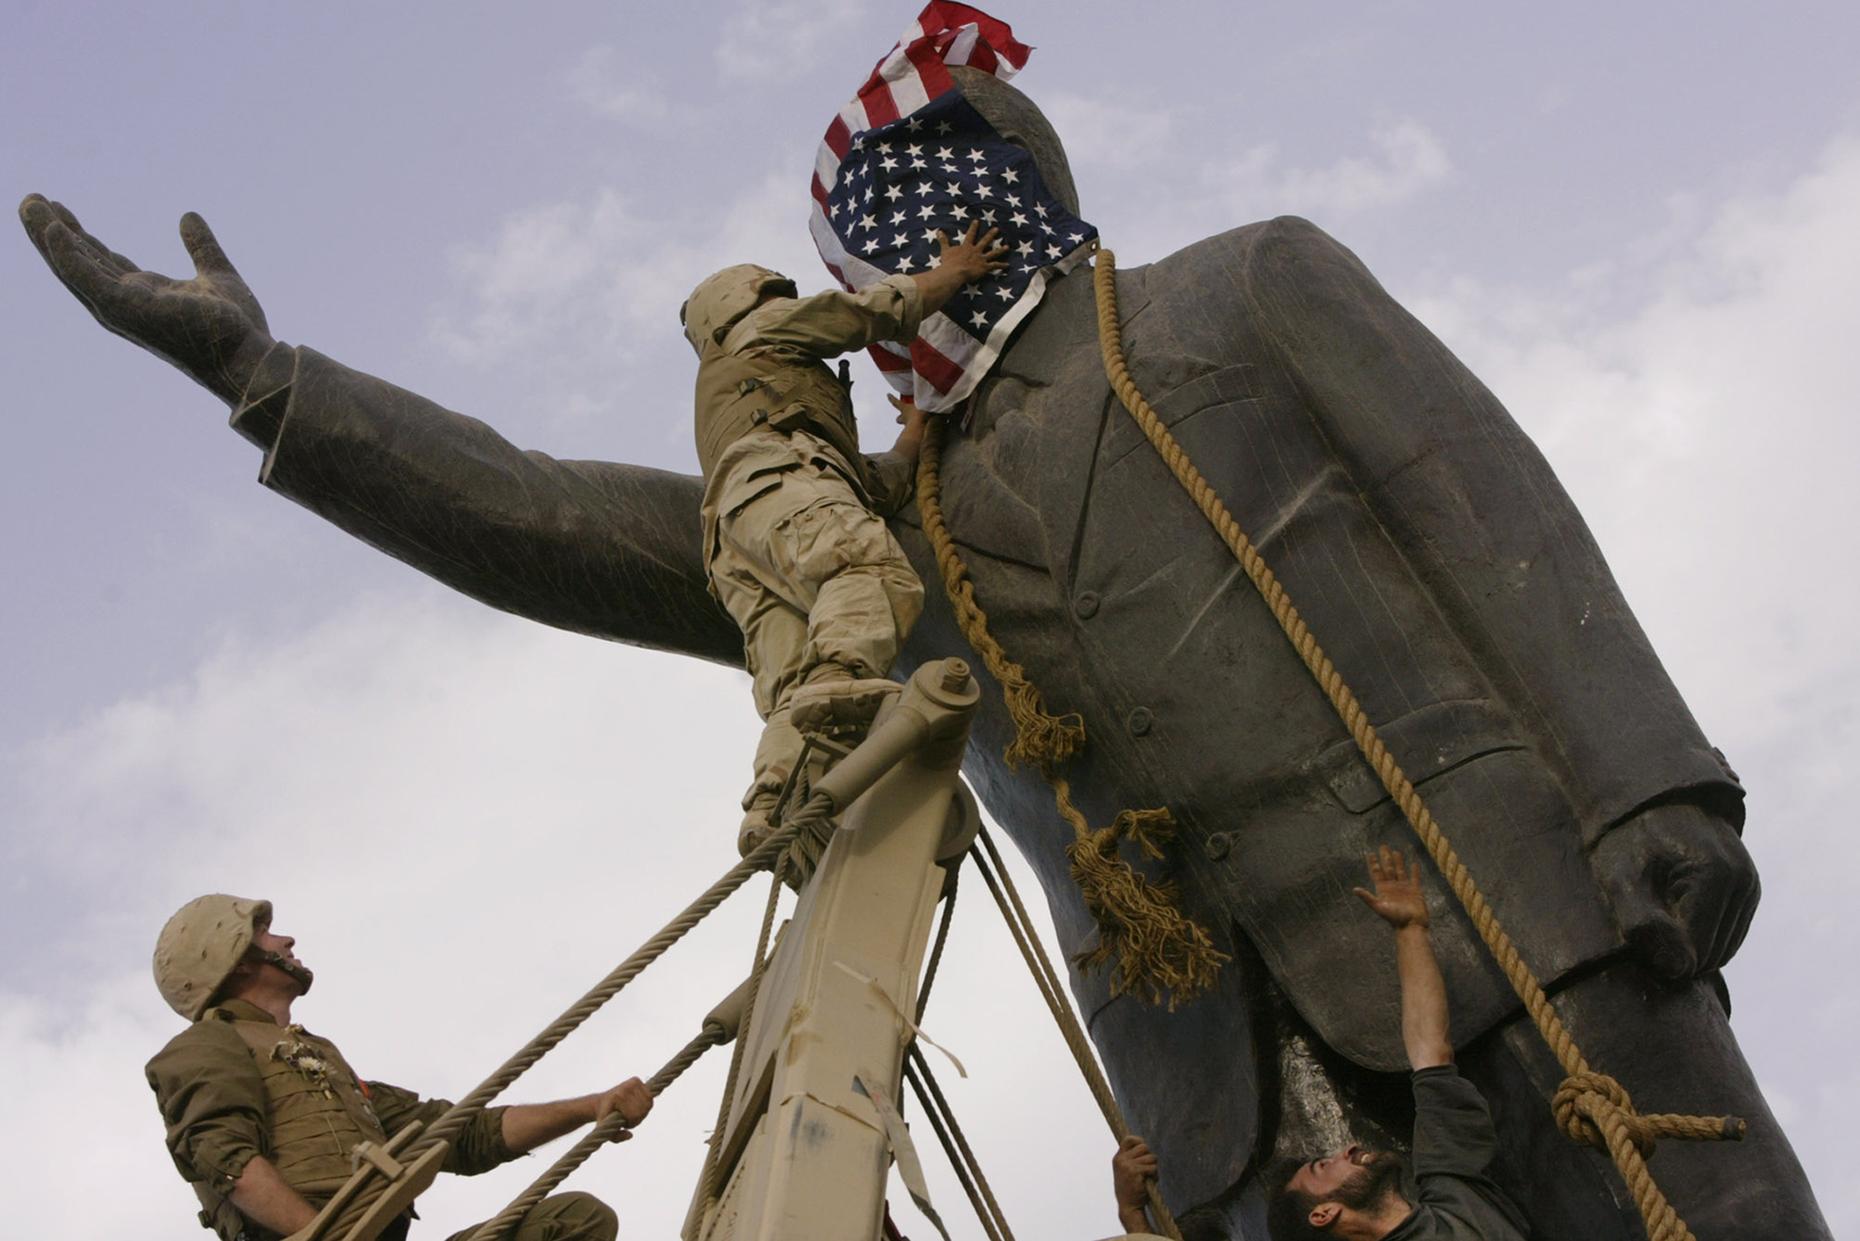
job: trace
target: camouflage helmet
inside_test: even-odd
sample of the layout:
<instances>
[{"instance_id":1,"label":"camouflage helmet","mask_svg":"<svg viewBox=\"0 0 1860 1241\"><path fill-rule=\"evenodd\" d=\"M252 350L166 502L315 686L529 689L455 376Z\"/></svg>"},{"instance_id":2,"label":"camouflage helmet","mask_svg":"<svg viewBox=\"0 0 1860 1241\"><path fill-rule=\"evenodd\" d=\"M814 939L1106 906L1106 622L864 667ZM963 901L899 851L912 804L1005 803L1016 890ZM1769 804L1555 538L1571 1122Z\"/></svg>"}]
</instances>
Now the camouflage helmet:
<instances>
[{"instance_id":1,"label":"camouflage helmet","mask_svg":"<svg viewBox=\"0 0 1860 1241\"><path fill-rule=\"evenodd\" d=\"M720 343L724 333L750 311L767 292L787 297L799 296L795 283L782 274L754 264L740 264L719 270L699 283L680 308L680 319L690 344L701 354L706 344Z\"/></svg>"},{"instance_id":2,"label":"camouflage helmet","mask_svg":"<svg viewBox=\"0 0 1860 1241\"><path fill-rule=\"evenodd\" d=\"M257 930L269 925L273 911L270 901L246 899L223 894L210 894L189 901L167 921L159 935L153 958L154 979L166 1003L190 1022L199 1019L253 943Z\"/></svg>"}]
</instances>

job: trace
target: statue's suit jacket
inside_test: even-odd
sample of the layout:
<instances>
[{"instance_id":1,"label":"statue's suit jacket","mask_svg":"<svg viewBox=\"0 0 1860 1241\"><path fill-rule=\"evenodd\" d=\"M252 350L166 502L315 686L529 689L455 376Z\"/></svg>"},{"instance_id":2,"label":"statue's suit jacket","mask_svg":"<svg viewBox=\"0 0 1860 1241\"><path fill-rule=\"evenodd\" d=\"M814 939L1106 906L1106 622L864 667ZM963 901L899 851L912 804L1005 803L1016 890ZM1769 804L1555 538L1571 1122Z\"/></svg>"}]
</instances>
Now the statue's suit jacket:
<instances>
[{"instance_id":1,"label":"statue's suit jacket","mask_svg":"<svg viewBox=\"0 0 1860 1241\"><path fill-rule=\"evenodd\" d=\"M1704 738L1639 628L1583 521L1535 447L1478 380L1384 292L1353 255L1306 221L1283 219L1234 230L1117 278L1132 375L1265 556L1546 983L1618 951L1621 942L1586 856L1598 836L1651 803L1684 798L1739 826L1742 794ZM1097 824L1126 807L1168 806L1180 833L1164 873L1180 885L1182 904L1234 955L1216 992L1168 1014L1077 973L1072 982L1133 1124L1160 1151L1173 1201L1202 1202L1236 1181L1258 1136L1275 1053L1258 1028L1275 989L1334 1051L1371 1070L1403 1069L1393 957L1351 888L1363 880L1362 853L1382 843L1414 848L1395 810L1246 578L1111 393L1099 360L1089 271L1058 280L977 395L944 457L942 501L996 635L1058 709L1082 713L1091 743L1069 770L1080 804ZM234 425L268 449L263 480L363 539L491 605L585 633L735 662L741 639L703 589L695 477L520 452L483 425L302 349L279 348L260 369ZM1093 930L1064 871L1065 828L1037 774L1009 772L999 757L1012 725L991 695L966 770L1041 877L1068 953L1087 945ZM1516 1001L1430 869L1436 937L1461 1043L1512 1015ZM962 649L946 603L933 597L904 657L913 662ZM927 582L937 580L928 546L907 512L897 530Z\"/></svg>"}]
</instances>

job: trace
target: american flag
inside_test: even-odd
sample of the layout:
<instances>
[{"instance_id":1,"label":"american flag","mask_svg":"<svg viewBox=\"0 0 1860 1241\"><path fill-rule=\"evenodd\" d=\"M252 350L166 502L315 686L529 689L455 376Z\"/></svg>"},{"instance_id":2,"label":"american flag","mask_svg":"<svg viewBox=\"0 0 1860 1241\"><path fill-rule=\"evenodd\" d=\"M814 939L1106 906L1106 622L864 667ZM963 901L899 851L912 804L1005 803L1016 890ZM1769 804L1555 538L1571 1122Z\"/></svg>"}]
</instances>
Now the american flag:
<instances>
[{"instance_id":1,"label":"american flag","mask_svg":"<svg viewBox=\"0 0 1860 1241\"><path fill-rule=\"evenodd\" d=\"M1051 277L1071 270L1090 253L1097 230L1071 214L1046 188L1028 151L1005 140L962 96L947 67L964 64L1008 79L1025 64L1030 48L1014 40L1010 27L967 5L933 0L830 125L819 151L813 178L810 228L824 263L845 288L858 291L894 273L919 273L937 264L939 229L955 241L974 223L979 236L994 228L1008 248L1008 268L964 287L939 313L926 317L909 348L886 341L869 351L893 388L928 412L952 410L982 381L1019 323L1037 306Z\"/></svg>"}]
</instances>

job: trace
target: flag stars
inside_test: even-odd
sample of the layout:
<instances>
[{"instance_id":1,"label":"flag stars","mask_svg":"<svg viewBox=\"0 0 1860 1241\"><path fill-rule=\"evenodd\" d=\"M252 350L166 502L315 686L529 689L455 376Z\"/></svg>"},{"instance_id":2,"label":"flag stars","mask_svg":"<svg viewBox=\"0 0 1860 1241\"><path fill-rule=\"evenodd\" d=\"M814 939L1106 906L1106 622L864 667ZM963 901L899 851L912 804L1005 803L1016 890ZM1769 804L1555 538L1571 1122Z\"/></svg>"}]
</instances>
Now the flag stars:
<instances>
[{"instance_id":1,"label":"flag stars","mask_svg":"<svg viewBox=\"0 0 1860 1241\"><path fill-rule=\"evenodd\" d=\"M913 261L908 254L899 258L897 266L897 272L904 273L911 271L913 266Z\"/></svg>"},{"instance_id":2,"label":"flag stars","mask_svg":"<svg viewBox=\"0 0 1860 1241\"><path fill-rule=\"evenodd\" d=\"M980 216L980 220L984 223L991 225L995 224L996 213L992 208L981 210Z\"/></svg>"},{"instance_id":3,"label":"flag stars","mask_svg":"<svg viewBox=\"0 0 1860 1241\"><path fill-rule=\"evenodd\" d=\"M953 204L951 209L954 217L958 221L969 219L969 207L961 203Z\"/></svg>"},{"instance_id":4,"label":"flag stars","mask_svg":"<svg viewBox=\"0 0 1860 1241\"><path fill-rule=\"evenodd\" d=\"M967 154L967 157L970 161L980 163L986 160L981 150L972 148Z\"/></svg>"},{"instance_id":5,"label":"flag stars","mask_svg":"<svg viewBox=\"0 0 1860 1241\"><path fill-rule=\"evenodd\" d=\"M932 253L928 257L926 261L926 267L930 269L940 268L942 260L940 255Z\"/></svg>"},{"instance_id":6,"label":"flag stars","mask_svg":"<svg viewBox=\"0 0 1860 1241\"><path fill-rule=\"evenodd\" d=\"M864 253L869 254L874 253L879 247L879 242L875 239L870 239L863 245L862 249Z\"/></svg>"},{"instance_id":7,"label":"flag stars","mask_svg":"<svg viewBox=\"0 0 1860 1241\"><path fill-rule=\"evenodd\" d=\"M898 162L896 158L888 155L881 160L879 165L883 170L888 172L893 171L898 167Z\"/></svg>"},{"instance_id":8,"label":"flag stars","mask_svg":"<svg viewBox=\"0 0 1860 1241\"><path fill-rule=\"evenodd\" d=\"M918 217L924 220L928 220L933 217L936 209L934 204L926 204L918 209Z\"/></svg>"},{"instance_id":9,"label":"flag stars","mask_svg":"<svg viewBox=\"0 0 1860 1241\"><path fill-rule=\"evenodd\" d=\"M1028 217L1019 211L1015 211L1009 218L1010 225L1025 226L1029 223Z\"/></svg>"},{"instance_id":10,"label":"flag stars","mask_svg":"<svg viewBox=\"0 0 1860 1241\"><path fill-rule=\"evenodd\" d=\"M880 154L888 155L892 153L892 145L889 143L877 143L876 148Z\"/></svg>"},{"instance_id":11,"label":"flag stars","mask_svg":"<svg viewBox=\"0 0 1860 1241\"><path fill-rule=\"evenodd\" d=\"M1062 257L1063 253L1062 249L1056 245L1050 245L1046 247L1046 252L1049 257L1055 259Z\"/></svg>"},{"instance_id":12,"label":"flag stars","mask_svg":"<svg viewBox=\"0 0 1860 1241\"><path fill-rule=\"evenodd\" d=\"M992 188L984 182L979 182L975 188L974 192L978 198L985 199L989 198L994 192Z\"/></svg>"},{"instance_id":13,"label":"flag stars","mask_svg":"<svg viewBox=\"0 0 1860 1241\"><path fill-rule=\"evenodd\" d=\"M946 191L952 195L958 195L963 191L960 182L952 181L947 184Z\"/></svg>"},{"instance_id":14,"label":"flag stars","mask_svg":"<svg viewBox=\"0 0 1860 1241\"><path fill-rule=\"evenodd\" d=\"M943 121L938 124L936 131L939 136L947 135L952 131L952 125L947 121Z\"/></svg>"},{"instance_id":15,"label":"flag stars","mask_svg":"<svg viewBox=\"0 0 1860 1241\"><path fill-rule=\"evenodd\" d=\"M1004 301L1012 301L1015 295L1011 287L1004 285L994 291L997 298Z\"/></svg>"},{"instance_id":16,"label":"flag stars","mask_svg":"<svg viewBox=\"0 0 1860 1241\"><path fill-rule=\"evenodd\" d=\"M914 170L924 170L927 166L926 161L921 158L913 158L910 163L910 167Z\"/></svg>"},{"instance_id":17,"label":"flag stars","mask_svg":"<svg viewBox=\"0 0 1860 1241\"><path fill-rule=\"evenodd\" d=\"M953 149L947 146L938 147L934 157L940 160L949 160L954 158L954 154ZM940 129L939 132L945 132Z\"/></svg>"},{"instance_id":18,"label":"flag stars","mask_svg":"<svg viewBox=\"0 0 1860 1241\"><path fill-rule=\"evenodd\" d=\"M876 224L876 217L870 214L866 214L861 217L859 221L858 227L869 229L875 228Z\"/></svg>"},{"instance_id":19,"label":"flag stars","mask_svg":"<svg viewBox=\"0 0 1860 1241\"><path fill-rule=\"evenodd\" d=\"M918 132L922 127L922 120L916 117L912 117L907 120L906 127L907 131L913 133Z\"/></svg>"},{"instance_id":20,"label":"flag stars","mask_svg":"<svg viewBox=\"0 0 1860 1241\"><path fill-rule=\"evenodd\" d=\"M978 311L971 315L970 320L972 326L979 328L986 327L988 320L987 312Z\"/></svg>"},{"instance_id":21,"label":"flag stars","mask_svg":"<svg viewBox=\"0 0 1860 1241\"><path fill-rule=\"evenodd\" d=\"M884 193L887 200L893 201L897 201L901 199L903 192L901 187L895 184L886 186Z\"/></svg>"},{"instance_id":22,"label":"flag stars","mask_svg":"<svg viewBox=\"0 0 1860 1241\"><path fill-rule=\"evenodd\" d=\"M953 163L944 163L941 167L943 172L954 174L960 171L959 166Z\"/></svg>"},{"instance_id":23,"label":"flag stars","mask_svg":"<svg viewBox=\"0 0 1860 1241\"><path fill-rule=\"evenodd\" d=\"M891 244L894 247L903 247L908 245L909 241L908 237L904 232L899 232L894 235Z\"/></svg>"},{"instance_id":24,"label":"flag stars","mask_svg":"<svg viewBox=\"0 0 1860 1241\"><path fill-rule=\"evenodd\" d=\"M1022 204L1020 199L1017 195L1009 194L1005 196L1006 203L1012 207L1019 208Z\"/></svg>"},{"instance_id":25,"label":"flag stars","mask_svg":"<svg viewBox=\"0 0 1860 1241\"><path fill-rule=\"evenodd\" d=\"M1018 171L1012 168L1004 168L1000 174L1004 182L1008 184L1018 184Z\"/></svg>"},{"instance_id":26,"label":"flag stars","mask_svg":"<svg viewBox=\"0 0 1860 1241\"><path fill-rule=\"evenodd\" d=\"M904 152L907 156L916 157L922 155L923 149L922 144L907 144Z\"/></svg>"},{"instance_id":27,"label":"flag stars","mask_svg":"<svg viewBox=\"0 0 1860 1241\"><path fill-rule=\"evenodd\" d=\"M1022 240L1016 248L1016 252L1022 255L1031 255L1033 252L1033 242L1026 240Z\"/></svg>"},{"instance_id":28,"label":"flag stars","mask_svg":"<svg viewBox=\"0 0 1860 1241\"><path fill-rule=\"evenodd\" d=\"M1034 209L1039 216L1043 218L1048 214L1046 206L1042 203L1036 201L1034 204Z\"/></svg>"},{"instance_id":29,"label":"flag stars","mask_svg":"<svg viewBox=\"0 0 1860 1241\"><path fill-rule=\"evenodd\" d=\"M902 210L898 210L893 213L890 219L890 223L895 226L904 223L907 214Z\"/></svg>"},{"instance_id":30,"label":"flag stars","mask_svg":"<svg viewBox=\"0 0 1860 1241\"><path fill-rule=\"evenodd\" d=\"M1068 240L1071 244L1076 245L1080 243L1084 240L1084 234L1075 232L1068 235Z\"/></svg>"}]
</instances>

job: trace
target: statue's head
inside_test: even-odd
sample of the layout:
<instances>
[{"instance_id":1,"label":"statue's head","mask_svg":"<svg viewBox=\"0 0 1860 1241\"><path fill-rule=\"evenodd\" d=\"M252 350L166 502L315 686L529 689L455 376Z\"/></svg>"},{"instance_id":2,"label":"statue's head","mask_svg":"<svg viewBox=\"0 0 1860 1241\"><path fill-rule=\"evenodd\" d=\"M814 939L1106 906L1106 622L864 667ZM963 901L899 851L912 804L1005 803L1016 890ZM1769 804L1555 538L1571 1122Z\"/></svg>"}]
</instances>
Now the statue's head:
<instances>
[{"instance_id":1,"label":"statue's head","mask_svg":"<svg viewBox=\"0 0 1860 1241\"><path fill-rule=\"evenodd\" d=\"M1078 196L1061 140L1051 124L1033 101L1016 88L990 73L964 66L951 66L950 73L966 100L1007 140L1026 149L1032 156L1048 189L1075 216L1079 214Z\"/></svg>"}]
</instances>

